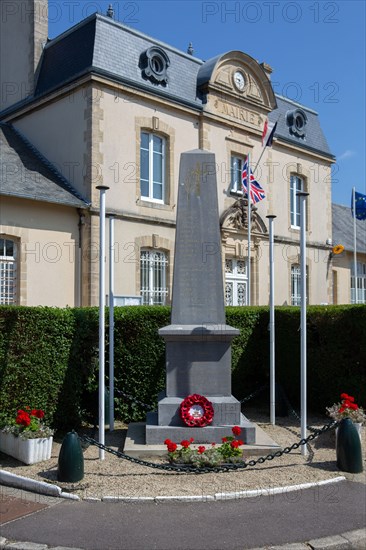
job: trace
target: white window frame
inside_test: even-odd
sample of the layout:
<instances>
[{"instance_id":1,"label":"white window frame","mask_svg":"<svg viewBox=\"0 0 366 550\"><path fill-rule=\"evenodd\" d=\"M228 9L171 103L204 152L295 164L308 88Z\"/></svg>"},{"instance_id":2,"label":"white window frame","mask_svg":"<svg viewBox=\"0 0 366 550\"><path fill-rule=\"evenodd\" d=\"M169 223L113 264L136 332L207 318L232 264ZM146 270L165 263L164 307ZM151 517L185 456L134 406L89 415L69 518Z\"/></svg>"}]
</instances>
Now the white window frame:
<instances>
[{"instance_id":1,"label":"white window frame","mask_svg":"<svg viewBox=\"0 0 366 550\"><path fill-rule=\"evenodd\" d=\"M240 156L235 155L231 155L230 163L230 193L239 195L243 195L242 179L242 175L243 167L245 162L245 158Z\"/></svg>"},{"instance_id":2,"label":"white window frame","mask_svg":"<svg viewBox=\"0 0 366 550\"><path fill-rule=\"evenodd\" d=\"M296 174L291 174L290 179L290 222L292 228L300 229L300 197L296 195L300 191L304 191L304 180Z\"/></svg>"},{"instance_id":3,"label":"white window frame","mask_svg":"<svg viewBox=\"0 0 366 550\"><path fill-rule=\"evenodd\" d=\"M357 302L356 299L355 287L354 266L353 262L351 265L351 284L350 282L351 290L351 303L354 304L358 303L359 304L366 304L366 263L357 262Z\"/></svg>"},{"instance_id":4,"label":"white window frame","mask_svg":"<svg viewBox=\"0 0 366 550\"><path fill-rule=\"evenodd\" d=\"M17 244L15 240L1 236L0 239L0 305L16 305L17 301ZM7 254L7 243L12 243L13 254Z\"/></svg>"},{"instance_id":5,"label":"white window frame","mask_svg":"<svg viewBox=\"0 0 366 550\"><path fill-rule=\"evenodd\" d=\"M301 272L299 264L292 264L291 267L291 305L296 306L301 306Z\"/></svg>"},{"instance_id":6,"label":"white window frame","mask_svg":"<svg viewBox=\"0 0 366 550\"><path fill-rule=\"evenodd\" d=\"M140 293L142 297L142 303L145 305L165 305L167 301L168 291L166 284L168 261L167 255L164 251L147 249L141 249L140 254ZM156 284L157 280L160 280L160 286Z\"/></svg>"},{"instance_id":7,"label":"white window frame","mask_svg":"<svg viewBox=\"0 0 366 550\"><path fill-rule=\"evenodd\" d=\"M291 264L291 306L301 306L301 268L299 264ZM308 270L308 266L306 266L306 302L309 303L309 283ZM293 290L295 286L295 293Z\"/></svg>"},{"instance_id":8,"label":"white window frame","mask_svg":"<svg viewBox=\"0 0 366 550\"><path fill-rule=\"evenodd\" d=\"M225 260L225 306L231 305L235 306L238 305L243 306L248 305L248 277L247 260L243 259L227 258ZM245 290L245 296L243 305L238 303L238 284L244 284ZM232 304L228 304L226 297L226 284L232 284ZM244 263L244 273L240 273L239 270L238 263L239 261ZM227 262L232 262L232 272L227 271Z\"/></svg>"},{"instance_id":9,"label":"white window frame","mask_svg":"<svg viewBox=\"0 0 366 550\"><path fill-rule=\"evenodd\" d=\"M166 139L163 137L155 133L147 131L141 131L140 140L140 190L141 200L163 204L165 201L165 187L166 171L165 167L166 161ZM162 182L155 182L162 186L162 199L154 198L154 182L153 178L154 168L154 150L153 143L154 137L160 139L162 143L161 161L162 165L161 168L162 178ZM148 182L148 195L142 195L142 153L141 155L142 150L148 151L149 164L148 165L148 180L143 180ZM148 150L142 147L142 137L144 134L148 136L149 146Z\"/></svg>"}]
</instances>

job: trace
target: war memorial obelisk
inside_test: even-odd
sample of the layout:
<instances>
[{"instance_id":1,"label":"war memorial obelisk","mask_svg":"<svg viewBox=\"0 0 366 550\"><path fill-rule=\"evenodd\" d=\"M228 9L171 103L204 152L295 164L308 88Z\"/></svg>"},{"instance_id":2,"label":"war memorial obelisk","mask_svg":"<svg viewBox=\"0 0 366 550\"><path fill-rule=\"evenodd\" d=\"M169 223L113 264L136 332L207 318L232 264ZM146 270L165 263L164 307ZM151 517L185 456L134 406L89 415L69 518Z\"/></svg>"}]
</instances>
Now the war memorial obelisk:
<instances>
[{"instance_id":1,"label":"war memorial obelisk","mask_svg":"<svg viewBox=\"0 0 366 550\"><path fill-rule=\"evenodd\" d=\"M176 441L193 437L196 443L221 442L222 437L229 435L234 424L242 427L242 437L247 444L255 443L255 425L249 422L241 413L240 402L231 395L231 341L240 331L227 325L225 319L220 229L218 209L215 155L203 150L194 150L181 154L179 177L172 302L171 324L159 330L160 335L166 342L166 390L159 397L157 413L148 413L146 427L146 445L162 444L166 438ZM188 427L180 416L180 405L186 397L193 394L198 394L208 399L213 404L214 414L210 425L199 427Z\"/></svg>"}]
</instances>

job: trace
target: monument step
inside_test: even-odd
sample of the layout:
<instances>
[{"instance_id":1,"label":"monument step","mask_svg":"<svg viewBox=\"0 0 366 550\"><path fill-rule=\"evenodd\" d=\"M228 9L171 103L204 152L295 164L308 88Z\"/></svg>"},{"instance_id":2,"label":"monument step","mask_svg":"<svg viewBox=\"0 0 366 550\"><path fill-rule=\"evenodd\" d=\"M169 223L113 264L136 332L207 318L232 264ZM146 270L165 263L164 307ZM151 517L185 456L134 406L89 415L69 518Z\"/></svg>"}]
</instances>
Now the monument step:
<instances>
[{"instance_id":1,"label":"monument step","mask_svg":"<svg viewBox=\"0 0 366 550\"><path fill-rule=\"evenodd\" d=\"M128 455L136 458L147 459L151 457L167 457L167 449L165 444L146 444L145 439L146 423L143 422L129 423L127 435L124 446L123 452ZM264 456L270 453L273 453L282 449L274 440L267 435L265 431L256 424L252 423L256 433L256 444L245 444L242 448L244 457L255 456ZM230 429L229 427L224 435L230 435ZM199 445L192 444L193 449ZM180 443L181 439L175 442Z\"/></svg>"},{"instance_id":2,"label":"monument step","mask_svg":"<svg viewBox=\"0 0 366 550\"><path fill-rule=\"evenodd\" d=\"M175 442L179 442L185 439L193 438L196 443L221 443L223 437L232 435L232 429L235 425L239 425L242 431L240 438L248 444L252 444L256 442L255 426L241 413L239 417L239 421L231 424L224 424L217 426L194 427L170 425L158 425L158 417L157 413L148 413L147 418L145 440L147 445L156 444L161 444L168 438Z\"/></svg>"}]
</instances>

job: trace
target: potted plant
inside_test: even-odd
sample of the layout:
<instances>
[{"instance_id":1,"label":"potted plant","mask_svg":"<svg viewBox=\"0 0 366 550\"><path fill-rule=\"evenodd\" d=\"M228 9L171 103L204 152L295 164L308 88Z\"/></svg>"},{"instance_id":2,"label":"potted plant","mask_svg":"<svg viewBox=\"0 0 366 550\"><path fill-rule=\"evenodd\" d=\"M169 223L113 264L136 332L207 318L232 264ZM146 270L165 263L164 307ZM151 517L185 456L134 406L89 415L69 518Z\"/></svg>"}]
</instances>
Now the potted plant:
<instances>
[{"instance_id":1,"label":"potted plant","mask_svg":"<svg viewBox=\"0 0 366 550\"><path fill-rule=\"evenodd\" d=\"M52 449L53 435L53 430L44 424L44 411L40 409L32 409L26 406L25 410L18 410L16 418L3 428L0 432L0 451L13 457L26 464L33 464L50 458Z\"/></svg>"},{"instance_id":2,"label":"potted plant","mask_svg":"<svg viewBox=\"0 0 366 550\"><path fill-rule=\"evenodd\" d=\"M353 422L361 438L361 429L362 425L366 424L366 414L363 408L358 406L355 402L355 398L345 393L340 394L341 402L335 403L330 407L326 407L327 415L334 419L335 421L339 422L343 419L348 418Z\"/></svg>"}]
</instances>

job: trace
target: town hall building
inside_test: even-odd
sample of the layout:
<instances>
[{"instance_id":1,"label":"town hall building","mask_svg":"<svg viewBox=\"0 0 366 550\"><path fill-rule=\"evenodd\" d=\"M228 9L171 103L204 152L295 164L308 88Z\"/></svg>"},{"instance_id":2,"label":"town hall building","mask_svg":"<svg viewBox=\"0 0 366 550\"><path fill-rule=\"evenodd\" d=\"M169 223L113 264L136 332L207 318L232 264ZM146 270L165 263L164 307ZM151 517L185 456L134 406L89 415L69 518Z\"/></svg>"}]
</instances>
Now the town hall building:
<instances>
[{"instance_id":1,"label":"town hall building","mask_svg":"<svg viewBox=\"0 0 366 550\"><path fill-rule=\"evenodd\" d=\"M300 305L300 216L298 191L307 191L307 287L309 304L324 304L333 302L331 176L332 156L315 111L274 93L271 83L271 68L241 51L218 52L217 57L204 61L195 57L190 47L186 53L122 24L107 15L93 14L52 40L47 40L47 0L28 0L27 17L19 7L1 19L0 194L0 227L1 303L35 306L86 306L98 304L99 264L99 186L106 186L106 216L114 216L114 256L115 294L121 297L138 297L143 304L170 304L171 298L180 154L199 148L215 153L220 221L225 297L227 305L267 305L269 300L269 249L268 214L274 214L275 304L280 305ZM241 186L241 173L248 154L257 179L266 192L266 197L252 208L250 251L248 247L248 226L246 202ZM261 139L266 120L277 123L273 144L263 151ZM248 260L251 267L250 296L248 290ZM106 257L107 281L109 261Z\"/></svg>"}]
</instances>

